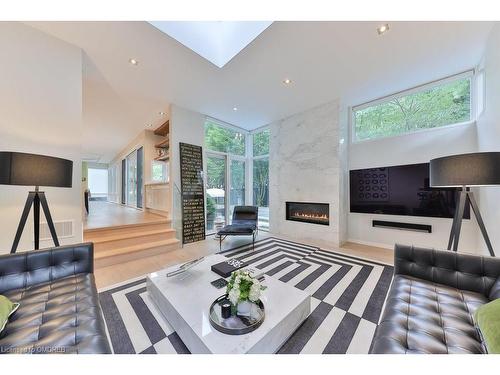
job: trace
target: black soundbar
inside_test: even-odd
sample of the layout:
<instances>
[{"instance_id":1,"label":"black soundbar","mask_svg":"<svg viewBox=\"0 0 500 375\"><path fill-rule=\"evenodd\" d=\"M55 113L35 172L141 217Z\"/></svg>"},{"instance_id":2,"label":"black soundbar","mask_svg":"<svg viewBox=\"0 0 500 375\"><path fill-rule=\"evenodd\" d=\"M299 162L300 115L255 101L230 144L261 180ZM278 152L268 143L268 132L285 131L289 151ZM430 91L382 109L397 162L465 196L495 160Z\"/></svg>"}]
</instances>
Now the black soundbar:
<instances>
[{"instance_id":1,"label":"black soundbar","mask_svg":"<svg viewBox=\"0 0 500 375\"><path fill-rule=\"evenodd\" d=\"M432 233L432 226L430 225L408 223L392 222L390 221L372 220L372 227L385 228L403 230L422 232L428 233Z\"/></svg>"}]
</instances>

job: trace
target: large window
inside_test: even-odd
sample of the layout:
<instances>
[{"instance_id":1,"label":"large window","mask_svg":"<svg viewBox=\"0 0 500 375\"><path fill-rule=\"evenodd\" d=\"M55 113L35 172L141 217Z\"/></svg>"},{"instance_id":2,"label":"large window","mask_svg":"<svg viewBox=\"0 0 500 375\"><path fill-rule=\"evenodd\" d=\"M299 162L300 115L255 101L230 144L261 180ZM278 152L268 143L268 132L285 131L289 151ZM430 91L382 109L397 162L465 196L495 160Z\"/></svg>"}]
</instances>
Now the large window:
<instances>
[{"instance_id":1,"label":"large window","mask_svg":"<svg viewBox=\"0 0 500 375\"><path fill-rule=\"evenodd\" d=\"M152 182L168 182L168 173L167 164L165 161L161 161L153 160L151 166L151 178Z\"/></svg>"},{"instance_id":2,"label":"large window","mask_svg":"<svg viewBox=\"0 0 500 375\"><path fill-rule=\"evenodd\" d=\"M269 129L264 129L253 134L253 172L253 204L259 207L259 227L263 229L269 229L269 139L270 133Z\"/></svg>"},{"instance_id":3,"label":"large window","mask_svg":"<svg viewBox=\"0 0 500 375\"><path fill-rule=\"evenodd\" d=\"M222 126L207 119L205 126L205 146L208 150L220 152L242 156L246 156L246 142L244 133L228 127Z\"/></svg>"},{"instance_id":4,"label":"large window","mask_svg":"<svg viewBox=\"0 0 500 375\"><path fill-rule=\"evenodd\" d=\"M108 169L104 168L88 168L88 187L91 193L91 200L107 200L108 192Z\"/></svg>"},{"instance_id":5,"label":"large window","mask_svg":"<svg viewBox=\"0 0 500 375\"><path fill-rule=\"evenodd\" d=\"M254 205L259 207L259 228L264 229L269 229L269 149L270 133L269 129L262 129L251 133L228 126L213 120L207 119L205 126L205 155L207 167L206 176L206 203L207 233L217 232L218 227L231 222L232 213L236 205Z\"/></svg>"},{"instance_id":6,"label":"large window","mask_svg":"<svg viewBox=\"0 0 500 375\"><path fill-rule=\"evenodd\" d=\"M471 71L426 85L362 105L353 108L354 134L353 141L359 141L394 136L413 132L421 130L468 122L472 120L471 89L473 72Z\"/></svg>"},{"instance_id":7,"label":"large window","mask_svg":"<svg viewBox=\"0 0 500 375\"><path fill-rule=\"evenodd\" d=\"M236 130L231 127L223 125L211 120L207 120L205 124L205 140L207 171L206 178L207 233L215 232L220 226L230 223L234 207L238 205L246 205L246 179L247 175L246 168L246 132Z\"/></svg>"},{"instance_id":8,"label":"large window","mask_svg":"<svg viewBox=\"0 0 500 375\"><path fill-rule=\"evenodd\" d=\"M216 226L221 226L226 223L227 213L226 209L227 189L226 178L227 180L227 160L225 155L221 155L213 154L208 152L207 155L206 194L206 206L207 210L206 215L206 220L207 232L211 233L216 231Z\"/></svg>"}]
</instances>

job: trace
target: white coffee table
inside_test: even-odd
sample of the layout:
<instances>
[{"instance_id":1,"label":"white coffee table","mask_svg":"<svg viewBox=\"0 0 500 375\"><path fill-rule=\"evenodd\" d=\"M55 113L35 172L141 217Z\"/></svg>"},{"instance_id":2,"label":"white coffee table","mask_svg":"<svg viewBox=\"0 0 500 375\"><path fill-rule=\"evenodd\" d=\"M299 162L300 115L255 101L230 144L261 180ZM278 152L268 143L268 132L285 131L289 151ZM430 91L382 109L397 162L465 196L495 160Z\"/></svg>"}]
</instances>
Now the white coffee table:
<instances>
[{"instance_id":1,"label":"white coffee table","mask_svg":"<svg viewBox=\"0 0 500 375\"><path fill-rule=\"evenodd\" d=\"M165 274L179 267L175 266L149 275L147 279L147 290L151 298L190 351L194 353L216 353L221 354L240 353L273 353L277 351L304 321L310 313L310 294L300 290L271 277L266 276L263 284L268 288L262 292L262 298L265 308L266 317L261 326L251 333L243 335L230 335L224 334L214 329L209 322L209 310L211 303L225 292L225 288L217 289L209 283L220 277L209 269L212 265L228 259L220 255L211 255L199 264L190 269L183 275L167 278Z\"/></svg>"}]
</instances>

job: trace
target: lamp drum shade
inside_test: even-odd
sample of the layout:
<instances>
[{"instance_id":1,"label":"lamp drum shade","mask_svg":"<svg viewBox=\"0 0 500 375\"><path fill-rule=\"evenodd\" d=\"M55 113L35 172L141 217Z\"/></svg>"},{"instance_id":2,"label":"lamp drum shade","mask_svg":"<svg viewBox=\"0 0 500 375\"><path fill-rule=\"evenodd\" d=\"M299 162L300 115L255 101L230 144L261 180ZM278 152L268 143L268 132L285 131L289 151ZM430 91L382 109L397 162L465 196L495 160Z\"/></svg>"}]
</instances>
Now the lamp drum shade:
<instances>
[{"instance_id":1,"label":"lamp drum shade","mask_svg":"<svg viewBox=\"0 0 500 375\"><path fill-rule=\"evenodd\" d=\"M0 185L46 186L72 188L73 161L60 158L42 155L14 152L6 152L0 151Z\"/></svg>"},{"instance_id":2,"label":"lamp drum shade","mask_svg":"<svg viewBox=\"0 0 500 375\"><path fill-rule=\"evenodd\" d=\"M430 161L430 187L448 187L471 186L500 185L500 152L481 152L448 156L434 159Z\"/></svg>"}]
</instances>

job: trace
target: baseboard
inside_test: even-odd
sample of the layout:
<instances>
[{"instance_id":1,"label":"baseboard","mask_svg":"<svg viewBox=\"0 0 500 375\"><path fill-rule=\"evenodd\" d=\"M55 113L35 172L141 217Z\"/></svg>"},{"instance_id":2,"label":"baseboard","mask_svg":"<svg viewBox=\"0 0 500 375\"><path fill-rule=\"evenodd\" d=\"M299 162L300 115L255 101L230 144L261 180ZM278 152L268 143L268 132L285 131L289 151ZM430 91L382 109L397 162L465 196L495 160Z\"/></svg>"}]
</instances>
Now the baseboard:
<instances>
[{"instance_id":1,"label":"baseboard","mask_svg":"<svg viewBox=\"0 0 500 375\"><path fill-rule=\"evenodd\" d=\"M146 208L146 211L151 213L154 214L168 218L169 218L169 212L167 211L159 210L151 208Z\"/></svg>"},{"instance_id":2,"label":"baseboard","mask_svg":"<svg viewBox=\"0 0 500 375\"><path fill-rule=\"evenodd\" d=\"M345 242L349 242L358 244L363 245L376 247L388 249L392 250L394 249L394 245L387 244L374 242L366 241L356 239L352 239L350 238Z\"/></svg>"}]
</instances>

